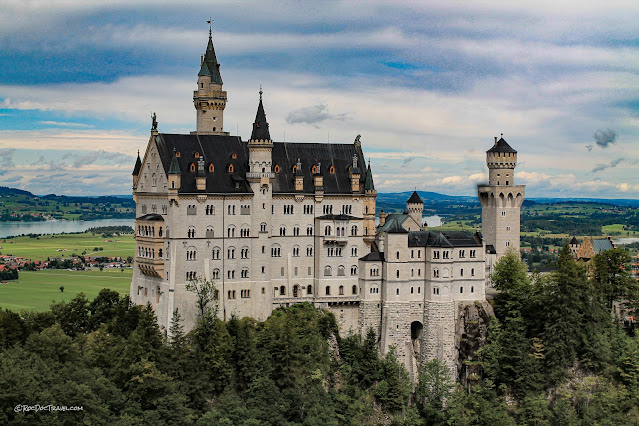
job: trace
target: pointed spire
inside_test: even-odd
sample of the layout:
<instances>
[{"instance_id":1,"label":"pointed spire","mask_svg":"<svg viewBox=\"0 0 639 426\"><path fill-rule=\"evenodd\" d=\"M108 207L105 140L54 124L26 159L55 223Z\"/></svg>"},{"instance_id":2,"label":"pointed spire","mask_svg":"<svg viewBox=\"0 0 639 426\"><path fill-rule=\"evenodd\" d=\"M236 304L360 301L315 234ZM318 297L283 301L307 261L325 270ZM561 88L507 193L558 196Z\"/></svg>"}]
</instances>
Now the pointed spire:
<instances>
[{"instance_id":1,"label":"pointed spire","mask_svg":"<svg viewBox=\"0 0 639 426\"><path fill-rule=\"evenodd\" d=\"M408 199L407 204L424 204L423 201L418 194L416 190L412 193L412 194L410 198Z\"/></svg>"},{"instance_id":2,"label":"pointed spire","mask_svg":"<svg viewBox=\"0 0 639 426\"><path fill-rule=\"evenodd\" d=\"M169 169L168 174L175 174L180 175L181 173L177 158L177 154L175 146L173 149L174 154Z\"/></svg>"},{"instance_id":3,"label":"pointed spire","mask_svg":"<svg viewBox=\"0 0 639 426\"><path fill-rule=\"evenodd\" d=\"M137 161L136 159L136 161L132 175L133 175L137 176L139 173L141 169L141 162L140 153L138 149Z\"/></svg>"},{"instance_id":4,"label":"pointed spire","mask_svg":"<svg viewBox=\"0 0 639 426\"><path fill-rule=\"evenodd\" d=\"M257 111L256 116L255 122L253 124L253 128L251 136L251 140L271 140L268 123L266 117L263 105L262 98L262 90L260 85L260 98Z\"/></svg>"},{"instance_id":5,"label":"pointed spire","mask_svg":"<svg viewBox=\"0 0 639 426\"><path fill-rule=\"evenodd\" d=\"M202 76L207 75L211 77L211 82L221 85L223 84L219 68L221 67L217 60L212 40L212 31L210 26L209 34L209 38L207 47L201 67L200 71L197 76ZM211 25L211 20L207 22Z\"/></svg>"},{"instance_id":6,"label":"pointed spire","mask_svg":"<svg viewBox=\"0 0 639 426\"><path fill-rule=\"evenodd\" d=\"M374 187L372 173L370 163L370 159L367 168L365 185L364 187L365 191L374 191L375 189Z\"/></svg>"}]
</instances>

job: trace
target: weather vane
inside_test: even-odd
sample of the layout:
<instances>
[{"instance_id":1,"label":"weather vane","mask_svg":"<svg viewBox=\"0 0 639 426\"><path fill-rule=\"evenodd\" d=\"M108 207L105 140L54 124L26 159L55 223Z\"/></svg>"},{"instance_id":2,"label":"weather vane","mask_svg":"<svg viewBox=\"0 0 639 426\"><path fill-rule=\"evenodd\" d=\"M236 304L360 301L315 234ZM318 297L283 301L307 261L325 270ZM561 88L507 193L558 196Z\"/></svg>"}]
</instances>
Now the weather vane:
<instances>
[{"instance_id":1,"label":"weather vane","mask_svg":"<svg viewBox=\"0 0 639 426\"><path fill-rule=\"evenodd\" d=\"M209 35L211 38L212 34L212 22L215 21L211 18L213 17L209 17L209 20L207 22L209 25Z\"/></svg>"},{"instance_id":2,"label":"weather vane","mask_svg":"<svg viewBox=\"0 0 639 426\"><path fill-rule=\"evenodd\" d=\"M260 101L262 101L262 96L263 92L262 90L262 86L260 83L260 89L259 93L260 97Z\"/></svg>"}]
</instances>

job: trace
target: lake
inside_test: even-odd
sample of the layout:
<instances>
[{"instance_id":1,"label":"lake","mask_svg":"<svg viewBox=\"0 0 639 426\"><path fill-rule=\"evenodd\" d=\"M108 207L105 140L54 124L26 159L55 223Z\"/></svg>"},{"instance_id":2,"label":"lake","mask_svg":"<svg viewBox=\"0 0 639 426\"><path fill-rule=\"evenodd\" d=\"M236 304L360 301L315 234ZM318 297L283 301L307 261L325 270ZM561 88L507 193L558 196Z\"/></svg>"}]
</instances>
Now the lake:
<instances>
[{"instance_id":1,"label":"lake","mask_svg":"<svg viewBox=\"0 0 639 426\"><path fill-rule=\"evenodd\" d=\"M133 228L135 225L135 219L99 219L101 220L79 221L51 221L29 222L0 222L0 238L4 238L10 236L16 236L24 234L54 234L78 232L83 232L92 227L111 226L129 226Z\"/></svg>"}]
</instances>

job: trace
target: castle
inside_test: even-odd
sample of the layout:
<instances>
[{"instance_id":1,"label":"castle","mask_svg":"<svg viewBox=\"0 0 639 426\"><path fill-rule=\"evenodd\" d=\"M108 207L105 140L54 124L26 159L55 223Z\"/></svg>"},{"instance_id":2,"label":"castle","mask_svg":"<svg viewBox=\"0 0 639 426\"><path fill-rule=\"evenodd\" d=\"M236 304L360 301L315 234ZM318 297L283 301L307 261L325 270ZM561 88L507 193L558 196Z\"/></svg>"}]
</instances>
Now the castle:
<instances>
[{"instance_id":1,"label":"castle","mask_svg":"<svg viewBox=\"0 0 639 426\"><path fill-rule=\"evenodd\" d=\"M428 231L422 223L423 203L416 191L407 202L407 211L402 214L380 214L376 225L376 193L370 163L367 167L359 136L352 144L274 142L271 137L261 93L250 139L245 141L224 131L223 117L227 99L210 31L208 45L203 57L193 98L198 129L190 134L167 134L158 132L154 114L150 138L142 159L138 156L133 173L133 196L136 203L136 257L130 293L133 303L152 305L160 325L169 331L174 310L179 309L188 330L196 324L196 295L186 289L187 283L201 278L216 283L220 319L227 320L233 315L265 320L275 308L305 301L334 313L343 333L365 333L371 328L376 331L383 354L392 346L413 377L420 362L434 358L443 359L454 373L457 360L455 330L460 305L485 301L486 281L493 264L510 246L519 250L519 212L524 196L524 187L513 184L517 153L501 137L487 153L489 184L477 187L482 207L482 233Z\"/></svg>"}]
</instances>

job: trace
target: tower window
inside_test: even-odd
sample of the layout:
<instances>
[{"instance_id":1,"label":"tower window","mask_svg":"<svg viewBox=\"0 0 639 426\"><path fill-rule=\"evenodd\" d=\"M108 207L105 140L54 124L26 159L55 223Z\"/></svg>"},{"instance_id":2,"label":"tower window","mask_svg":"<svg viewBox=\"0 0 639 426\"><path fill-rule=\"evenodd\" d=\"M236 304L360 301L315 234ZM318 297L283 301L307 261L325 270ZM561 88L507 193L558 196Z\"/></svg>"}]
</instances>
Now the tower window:
<instances>
[{"instance_id":1,"label":"tower window","mask_svg":"<svg viewBox=\"0 0 639 426\"><path fill-rule=\"evenodd\" d=\"M211 163L209 166L209 171L210 173L214 172L214 165Z\"/></svg>"},{"instance_id":2,"label":"tower window","mask_svg":"<svg viewBox=\"0 0 639 426\"><path fill-rule=\"evenodd\" d=\"M274 168L274 173L278 173L280 172L280 168L278 164L276 164Z\"/></svg>"}]
</instances>

